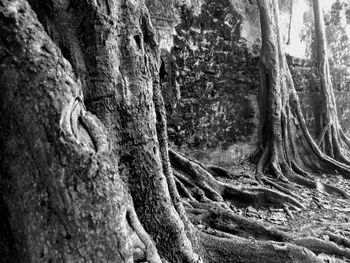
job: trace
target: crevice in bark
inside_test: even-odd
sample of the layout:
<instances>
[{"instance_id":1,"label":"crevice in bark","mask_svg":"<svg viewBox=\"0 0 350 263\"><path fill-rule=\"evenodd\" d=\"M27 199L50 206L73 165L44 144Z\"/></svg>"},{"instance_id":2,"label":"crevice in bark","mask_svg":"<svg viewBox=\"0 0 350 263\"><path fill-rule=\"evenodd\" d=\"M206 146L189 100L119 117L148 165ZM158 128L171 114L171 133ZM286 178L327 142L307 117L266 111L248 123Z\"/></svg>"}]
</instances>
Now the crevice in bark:
<instances>
[{"instance_id":1,"label":"crevice in bark","mask_svg":"<svg viewBox=\"0 0 350 263\"><path fill-rule=\"evenodd\" d=\"M9 221L11 220L10 215L7 208L2 196L1 194L0 197L0 251L0 262L2 263L13 262L18 262L20 258L19 252L17 249L18 243L16 246L16 244L12 229ZM2 169L0 171L0 178L4 176L3 175L1 171ZM0 189L2 189L1 185Z\"/></svg>"}]
</instances>

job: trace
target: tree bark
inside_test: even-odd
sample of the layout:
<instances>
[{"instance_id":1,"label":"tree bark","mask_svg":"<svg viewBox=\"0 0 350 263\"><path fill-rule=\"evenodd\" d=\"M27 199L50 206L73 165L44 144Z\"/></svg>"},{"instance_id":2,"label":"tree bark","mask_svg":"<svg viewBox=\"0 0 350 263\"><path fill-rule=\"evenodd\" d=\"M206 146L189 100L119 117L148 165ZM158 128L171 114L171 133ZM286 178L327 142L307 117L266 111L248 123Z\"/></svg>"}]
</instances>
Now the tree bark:
<instances>
[{"instance_id":1,"label":"tree bark","mask_svg":"<svg viewBox=\"0 0 350 263\"><path fill-rule=\"evenodd\" d=\"M337 160L346 164L350 164L349 154L350 141L344 133L340 125L338 118L337 109L329 67L327 44L324 21L323 12L319 2L319 0L313 0L313 6L315 25L316 52L318 73L320 80L320 84L322 103L322 111L320 119L320 127L323 127L318 139L318 143L323 152L329 156Z\"/></svg>"},{"instance_id":2,"label":"tree bark","mask_svg":"<svg viewBox=\"0 0 350 263\"><path fill-rule=\"evenodd\" d=\"M350 167L331 158L323 153L312 139L307 129L300 107L299 99L294 86L289 69L287 65L280 32L278 14L279 14L278 1L272 0L259 0L258 3L260 14L262 34L262 45L260 63L261 87L259 96L260 108L260 124L259 128L261 151L261 156L258 163L257 176L259 180L264 179L264 169L270 169L275 176L283 181L292 181L313 188L321 187L316 182L308 178L308 172L323 172L333 173L337 171L348 177L349 175ZM330 192L335 191L339 191L330 186L324 184L323 188L327 188Z\"/></svg>"},{"instance_id":3,"label":"tree bark","mask_svg":"<svg viewBox=\"0 0 350 263\"><path fill-rule=\"evenodd\" d=\"M193 253L190 242L186 235L183 221L185 218L181 209L182 204L177 201L174 192L171 187L171 180L166 155L167 145L163 144L166 138L156 126L162 121L156 118L160 111L158 105L160 100L157 91L159 84L159 54L158 45L155 39L148 12L143 1L99 1L94 5L89 2L81 1L71 5L54 2L52 6L53 17L48 16L49 11L42 8L39 1L32 1L36 9L40 19L52 33L55 43L65 48L80 79L84 79L85 86L84 91L87 108L96 114L101 120L109 131L112 149L116 154L118 161L118 167L122 178L129 188L135 203L136 211L146 229L154 239L161 256L172 262L191 262L196 261L197 256ZM71 28L67 36L66 26ZM66 20L72 25L68 26Z\"/></svg>"},{"instance_id":4,"label":"tree bark","mask_svg":"<svg viewBox=\"0 0 350 263\"><path fill-rule=\"evenodd\" d=\"M0 71L1 106L0 110L1 154L1 194L8 212L8 218L11 226L14 244L18 252L17 262L132 262L143 259L152 262L160 262L160 258L152 241L139 222L135 212L132 199L125 184L120 178L115 161L115 155L111 150L107 131L99 119L85 109L81 85L74 75L71 66L45 32L28 4L24 1L0 1L0 27L2 34L0 45L1 62Z\"/></svg>"}]
</instances>

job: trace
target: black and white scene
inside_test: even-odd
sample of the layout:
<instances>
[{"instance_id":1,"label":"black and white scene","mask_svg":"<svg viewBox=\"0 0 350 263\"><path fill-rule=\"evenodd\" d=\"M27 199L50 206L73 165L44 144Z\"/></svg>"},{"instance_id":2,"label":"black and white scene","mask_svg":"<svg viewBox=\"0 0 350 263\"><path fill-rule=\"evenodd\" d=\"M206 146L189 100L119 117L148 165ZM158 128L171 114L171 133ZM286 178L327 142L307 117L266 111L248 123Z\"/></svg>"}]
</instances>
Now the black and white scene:
<instances>
[{"instance_id":1,"label":"black and white scene","mask_svg":"<svg viewBox=\"0 0 350 263\"><path fill-rule=\"evenodd\" d=\"M0 263L343 263L350 262L350 0L0 0Z\"/></svg>"}]
</instances>

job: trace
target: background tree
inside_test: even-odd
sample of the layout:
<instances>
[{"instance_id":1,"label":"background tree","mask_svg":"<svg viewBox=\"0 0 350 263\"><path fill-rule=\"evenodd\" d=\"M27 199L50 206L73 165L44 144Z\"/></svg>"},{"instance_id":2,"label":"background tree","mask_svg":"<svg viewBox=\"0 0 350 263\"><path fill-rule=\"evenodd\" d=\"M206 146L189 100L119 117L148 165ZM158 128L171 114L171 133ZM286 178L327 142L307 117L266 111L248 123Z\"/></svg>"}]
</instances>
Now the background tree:
<instances>
[{"instance_id":1,"label":"background tree","mask_svg":"<svg viewBox=\"0 0 350 263\"><path fill-rule=\"evenodd\" d=\"M320 121L320 125L323 129L318 139L318 144L324 153L337 160L346 164L350 164L349 153L350 142L341 127L338 118L337 108L333 88L329 66L327 44L323 12L320 4L318 0L313 0L313 6L315 25L316 52L317 62L317 68L320 81L322 100L322 111Z\"/></svg>"},{"instance_id":2,"label":"background tree","mask_svg":"<svg viewBox=\"0 0 350 263\"><path fill-rule=\"evenodd\" d=\"M347 29L349 25L350 21L350 11L349 6L346 0L337 0L332 6L329 14L324 14L325 26L327 41L328 60L330 69L330 74L332 79L333 91L346 91L349 84L349 74L347 70L350 66L350 52L349 37L347 33ZM342 113L342 109L338 109L338 118L341 124L347 121L346 119L342 121L340 117Z\"/></svg>"},{"instance_id":3,"label":"background tree","mask_svg":"<svg viewBox=\"0 0 350 263\"><path fill-rule=\"evenodd\" d=\"M258 162L257 173L257 178L266 181L263 174L265 168L270 168L270 170L277 178L286 183L290 181L313 188L321 187L330 192L341 192L331 185L320 185L315 181L309 177L309 173L320 172L325 172L334 173L336 170L344 174L344 176L349 176L349 166L333 159L323 153L312 139L306 126L305 121L300 106L299 99L294 86L289 69L287 65L279 27L278 8L276 1L258 1L261 18L262 40L262 47L260 59L261 63L261 87L259 96L260 110L260 124L259 128L261 151L261 156ZM282 183L281 187L288 185Z\"/></svg>"}]
</instances>

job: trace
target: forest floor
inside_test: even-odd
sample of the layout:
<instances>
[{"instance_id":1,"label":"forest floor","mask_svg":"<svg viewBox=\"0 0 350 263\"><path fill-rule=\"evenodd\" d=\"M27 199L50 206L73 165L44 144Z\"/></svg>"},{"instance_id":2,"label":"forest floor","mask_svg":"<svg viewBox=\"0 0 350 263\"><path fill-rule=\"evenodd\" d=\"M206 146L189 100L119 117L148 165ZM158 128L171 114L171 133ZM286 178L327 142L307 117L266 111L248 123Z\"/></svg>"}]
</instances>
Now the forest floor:
<instances>
[{"instance_id":1,"label":"forest floor","mask_svg":"<svg viewBox=\"0 0 350 263\"><path fill-rule=\"evenodd\" d=\"M239 215L258 221L269 227L271 226L287 233L295 239L306 237L313 237L322 239L326 241L332 241L331 235L334 235L346 238L346 240L350 240L350 201L340 196L329 194L319 189L311 189L292 183L294 187L293 192L302 197L302 203L305 209L294 210L269 207L267 208L255 208L252 206L242 206L239 204L229 204L232 210ZM233 176L232 178L215 178L221 181L237 186L246 187L259 185L255 178L255 165L247 164L242 164L231 167L222 167L229 170ZM350 193L350 181L345 179L340 175L316 175L313 177L321 182L330 184ZM317 256L321 258L326 262L339 262L339 259L344 260L341 262L350 262L350 258L336 258L332 256L322 253ZM269 177L270 181L274 181L273 177ZM265 187L273 189L273 188L265 184ZM196 227L201 228L201 226Z\"/></svg>"},{"instance_id":2,"label":"forest floor","mask_svg":"<svg viewBox=\"0 0 350 263\"><path fill-rule=\"evenodd\" d=\"M276 228L287 232L295 238L310 237L317 237L329 241L330 238L328 234L330 233L350 239L350 201L341 197L324 192L321 190L311 189L292 183L295 188L295 193L303 198L302 203L306 209L294 210L289 210L274 208L255 208L250 206L246 207L240 207L231 203L231 208L239 215L248 217L267 224L272 225ZM230 180L226 179L222 179L236 186L254 186L258 185L254 177L255 171L255 167L248 164L236 166L229 171L238 176ZM340 175L324 175L314 177L321 182L336 186L350 194L350 181L345 179ZM325 261L331 262L334 260L325 254L318 257L324 257ZM350 262L350 259L342 258L346 262ZM266 187L274 189L272 187L266 186Z\"/></svg>"}]
</instances>

